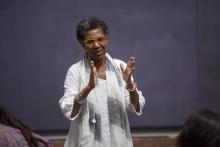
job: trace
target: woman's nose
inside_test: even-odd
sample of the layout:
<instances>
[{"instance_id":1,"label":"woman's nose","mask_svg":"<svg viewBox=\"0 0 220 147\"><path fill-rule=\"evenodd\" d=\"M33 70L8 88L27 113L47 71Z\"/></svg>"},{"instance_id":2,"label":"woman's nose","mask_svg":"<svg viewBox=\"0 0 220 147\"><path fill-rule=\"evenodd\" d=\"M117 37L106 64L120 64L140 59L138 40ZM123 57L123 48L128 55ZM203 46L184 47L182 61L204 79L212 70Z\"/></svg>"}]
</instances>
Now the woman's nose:
<instances>
[{"instance_id":1,"label":"woman's nose","mask_svg":"<svg viewBox=\"0 0 220 147\"><path fill-rule=\"evenodd\" d=\"M96 41L95 40L93 47L95 48L100 47L99 43Z\"/></svg>"}]
</instances>

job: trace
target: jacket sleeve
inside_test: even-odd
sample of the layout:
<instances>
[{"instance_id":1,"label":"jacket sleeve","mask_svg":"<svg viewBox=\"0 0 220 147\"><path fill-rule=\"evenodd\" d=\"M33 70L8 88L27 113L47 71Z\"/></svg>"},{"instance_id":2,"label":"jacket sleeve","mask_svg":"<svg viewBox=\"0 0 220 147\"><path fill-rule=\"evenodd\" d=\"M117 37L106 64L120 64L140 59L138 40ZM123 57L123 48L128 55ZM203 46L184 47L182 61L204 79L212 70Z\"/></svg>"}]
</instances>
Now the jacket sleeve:
<instances>
[{"instance_id":1,"label":"jacket sleeve","mask_svg":"<svg viewBox=\"0 0 220 147\"><path fill-rule=\"evenodd\" d=\"M129 92L126 88L126 84L124 81L124 96L126 101L126 105L127 109L131 111L132 112L136 113L137 115L141 115L142 114L142 110L145 105L145 99L143 95L142 96L142 91L141 91L137 89L139 97L139 100L140 110L141 111L137 112L136 111L133 105L130 100L130 97ZM117 66L119 69L120 70L121 70L120 68L120 64L123 64L124 68L125 69L127 65L126 63L120 60L116 59L115 62ZM133 75L132 77L132 81L134 81Z\"/></svg>"},{"instance_id":2,"label":"jacket sleeve","mask_svg":"<svg viewBox=\"0 0 220 147\"><path fill-rule=\"evenodd\" d=\"M131 112L135 112L137 115L141 115L142 113L143 108L145 104L145 99L142 94L142 93L143 92L138 90L139 97L139 101L140 111L138 112L137 113L133 105L130 101L130 99L129 92L126 90L127 91L126 94L127 92L126 97L125 95L127 110L128 108Z\"/></svg>"},{"instance_id":3,"label":"jacket sleeve","mask_svg":"<svg viewBox=\"0 0 220 147\"><path fill-rule=\"evenodd\" d=\"M73 120L77 117L79 113L74 117L71 118L71 113L73 109L74 106L73 101L74 103L74 98L79 92L79 70L74 66L70 68L69 69L66 76L64 84L64 94L59 101L59 104L61 109L63 113L68 119Z\"/></svg>"}]
</instances>

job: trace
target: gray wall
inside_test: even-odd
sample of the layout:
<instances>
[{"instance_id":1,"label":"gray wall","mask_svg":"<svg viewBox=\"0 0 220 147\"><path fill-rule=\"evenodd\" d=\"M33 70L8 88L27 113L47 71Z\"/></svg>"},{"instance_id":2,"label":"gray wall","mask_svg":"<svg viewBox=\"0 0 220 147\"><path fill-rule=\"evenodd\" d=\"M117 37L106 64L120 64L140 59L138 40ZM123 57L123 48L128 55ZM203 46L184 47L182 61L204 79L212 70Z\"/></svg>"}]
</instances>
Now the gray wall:
<instances>
[{"instance_id":1,"label":"gray wall","mask_svg":"<svg viewBox=\"0 0 220 147\"><path fill-rule=\"evenodd\" d=\"M34 129L45 130L64 129L68 128L69 122L62 114L57 102L63 94L63 84L68 67L78 60L83 53L83 51L76 39L74 33L77 22L86 16L93 15L101 17L109 24L110 30L110 40L108 51L112 56L122 59L125 61L132 55L136 57L137 62L136 69L134 76L146 99L146 106L142 116L137 116L133 114L129 114L130 121L132 127L171 127L180 126L189 114L196 109L203 108L208 108L220 112L220 57L219 43L220 33L219 6L220 2L216 0L209 1L203 0L141 0L137 1L117 0L112 1L94 0L16 0L12 1L0 0L0 104L15 112L18 116Z\"/></svg>"}]
</instances>

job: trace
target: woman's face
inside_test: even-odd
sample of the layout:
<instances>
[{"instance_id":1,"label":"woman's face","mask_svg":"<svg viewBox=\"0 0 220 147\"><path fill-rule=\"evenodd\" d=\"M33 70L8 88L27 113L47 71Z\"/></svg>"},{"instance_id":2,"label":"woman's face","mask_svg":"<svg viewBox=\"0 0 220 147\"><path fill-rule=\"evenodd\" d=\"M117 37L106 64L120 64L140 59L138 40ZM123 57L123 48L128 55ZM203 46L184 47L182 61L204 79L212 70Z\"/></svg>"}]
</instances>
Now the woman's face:
<instances>
[{"instance_id":1,"label":"woman's face","mask_svg":"<svg viewBox=\"0 0 220 147\"><path fill-rule=\"evenodd\" d=\"M84 39L81 43L82 46L86 51L91 58L91 59L95 61L104 59L105 57L106 49L108 42L108 36L104 34L101 28L97 28L97 29L90 30L85 33L84 35Z\"/></svg>"}]
</instances>

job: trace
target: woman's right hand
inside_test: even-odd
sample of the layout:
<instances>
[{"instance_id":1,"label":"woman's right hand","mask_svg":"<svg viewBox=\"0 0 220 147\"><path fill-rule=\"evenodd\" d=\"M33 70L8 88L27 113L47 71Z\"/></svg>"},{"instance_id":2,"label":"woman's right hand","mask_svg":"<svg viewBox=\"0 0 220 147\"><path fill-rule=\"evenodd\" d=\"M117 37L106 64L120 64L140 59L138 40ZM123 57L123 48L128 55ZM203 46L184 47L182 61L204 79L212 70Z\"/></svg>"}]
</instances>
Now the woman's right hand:
<instances>
[{"instance_id":1,"label":"woman's right hand","mask_svg":"<svg viewBox=\"0 0 220 147\"><path fill-rule=\"evenodd\" d=\"M94 64L94 61L90 61L90 67L91 71L90 76L89 85L88 83L89 88L93 89L95 87L96 83L96 78L97 72L96 68Z\"/></svg>"},{"instance_id":2,"label":"woman's right hand","mask_svg":"<svg viewBox=\"0 0 220 147\"><path fill-rule=\"evenodd\" d=\"M88 85L79 92L78 96L78 100L75 99L74 101L74 105L73 109L71 113L71 118L75 117L79 112L82 104L83 103L90 92L95 86L96 84L96 73L97 75L96 67L94 65L94 61L90 61L90 65L91 71L90 77Z\"/></svg>"}]
</instances>

